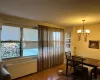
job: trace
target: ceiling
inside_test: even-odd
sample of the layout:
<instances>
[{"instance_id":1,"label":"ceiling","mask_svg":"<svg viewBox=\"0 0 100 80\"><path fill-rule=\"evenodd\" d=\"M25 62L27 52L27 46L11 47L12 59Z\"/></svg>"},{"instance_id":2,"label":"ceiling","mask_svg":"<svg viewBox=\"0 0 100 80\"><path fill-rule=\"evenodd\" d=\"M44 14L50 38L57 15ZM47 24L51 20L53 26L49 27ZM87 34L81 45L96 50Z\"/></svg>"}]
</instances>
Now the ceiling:
<instances>
[{"instance_id":1,"label":"ceiling","mask_svg":"<svg viewBox=\"0 0 100 80\"><path fill-rule=\"evenodd\" d=\"M65 26L73 26L82 24L82 20L84 19L87 21L84 23L89 24L91 24L100 23L100 0L0 0L0 12L3 13L10 15L21 17L34 20L41 21L42 21L55 24Z\"/></svg>"}]
</instances>

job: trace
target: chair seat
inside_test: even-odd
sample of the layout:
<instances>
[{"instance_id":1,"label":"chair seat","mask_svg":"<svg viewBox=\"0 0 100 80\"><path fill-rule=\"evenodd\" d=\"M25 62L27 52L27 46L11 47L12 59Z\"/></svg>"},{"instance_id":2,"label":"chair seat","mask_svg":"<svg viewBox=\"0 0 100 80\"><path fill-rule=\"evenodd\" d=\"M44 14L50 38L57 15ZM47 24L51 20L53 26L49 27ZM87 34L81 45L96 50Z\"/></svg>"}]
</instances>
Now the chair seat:
<instances>
[{"instance_id":1,"label":"chair seat","mask_svg":"<svg viewBox=\"0 0 100 80\"><path fill-rule=\"evenodd\" d=\"M68 62L68 65L72 67L73 67L73 62L69 61L71 62ZM79 65L77 64L79 63L75 63L75 66Z\"/></svg>"},{"instance_id":2,"label":"chair seat","mask_svg":"<svg viewBox=\"0 0 100 80\"><path fill-rule=\"evenodd\" d=\"M82 78L82 80L88 80L88 68L85 67L84 66L82 71L82 66L77 66L76 65L75 70L73 74L74 76ZM77 80L77 79L76 78L76 80Z\"/></svg>"}]
</instances>

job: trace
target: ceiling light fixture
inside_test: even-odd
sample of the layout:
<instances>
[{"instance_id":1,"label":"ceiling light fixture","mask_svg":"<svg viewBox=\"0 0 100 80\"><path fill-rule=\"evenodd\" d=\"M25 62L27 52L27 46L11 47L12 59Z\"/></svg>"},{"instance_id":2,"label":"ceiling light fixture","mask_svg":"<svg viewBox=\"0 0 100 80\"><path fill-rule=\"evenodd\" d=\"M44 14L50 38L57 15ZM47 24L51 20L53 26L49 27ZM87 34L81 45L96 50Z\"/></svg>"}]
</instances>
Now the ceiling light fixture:
<instances>
[{"instance_id":1,"label":"ceiling light fixture","mask_svg":"<svg viewBox=\"0 0 100 80\"><path fill-rule=\"evenodd\" d=\"M90 30L86 29L84 29L84 24L85 20L81 20L83 21L83 29L81 30L82 29L78 30L77 29L78 37L79 42L81 39L81 34L85 35L84 36L84 41L87 41L87 35L91 34L90 33Z\"/></svg>"}]
</instances>

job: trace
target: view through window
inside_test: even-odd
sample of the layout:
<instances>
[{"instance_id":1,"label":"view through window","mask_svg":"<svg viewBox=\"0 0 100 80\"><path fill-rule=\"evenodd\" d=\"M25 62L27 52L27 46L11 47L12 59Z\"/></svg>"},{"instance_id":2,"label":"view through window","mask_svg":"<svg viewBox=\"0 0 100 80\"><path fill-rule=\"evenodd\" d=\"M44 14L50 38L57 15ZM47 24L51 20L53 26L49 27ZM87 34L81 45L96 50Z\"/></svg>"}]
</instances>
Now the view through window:
<instances>
[{"instance_id":1,"label":"view through window","mask_svg":"<svg viewBox=\"0 0 100 80\"><path fill-rule=\"evenodd\" d=\"M2 53L2 57L3 59L6 58L19 57L20 55L20 28L8 26L4 26L3 24L1 34L1 39Z\"/></svg>"},{"instance_id":2,"label":"view through window","mask_svg":"<svg viewBox=\"0 0 100 80\"><path fill-rule=\"evenodd\" d=\"M60 40L60 32L53 32L53 34L54 46L56 46L56 48L60 46L59 42Z\"/></svg>"},{"instance_id":3,"label":"view through window","mask_svg":"<svg viewBox=\"0 0 100 80\"><path fill-rule=\"evenodd\" d=\"M24 28L23 31L23 56L28 56L37 55L38 53L38 30L36 29L32 29Z\"/></svg>"},{"instance_id":4,"label":"view through window","mask_svg":"<svg viewBox=\"0 0 100 80\"><path fill-rule=\"evenodd\" d=\"M2 59L17 57L20 57L22 53L22 56L36 56L38 53L38 29L25 28L21 28L23 29L22 31L20 27L10 26L2 25L1 38L2 53ZM24 34L21 34L21 30L23 33ZM21 39L22 36L22 41ZM22 51L23 53L20 52ZM21 50L22 49L24 50Z\"/></svg>"}]
</instances>

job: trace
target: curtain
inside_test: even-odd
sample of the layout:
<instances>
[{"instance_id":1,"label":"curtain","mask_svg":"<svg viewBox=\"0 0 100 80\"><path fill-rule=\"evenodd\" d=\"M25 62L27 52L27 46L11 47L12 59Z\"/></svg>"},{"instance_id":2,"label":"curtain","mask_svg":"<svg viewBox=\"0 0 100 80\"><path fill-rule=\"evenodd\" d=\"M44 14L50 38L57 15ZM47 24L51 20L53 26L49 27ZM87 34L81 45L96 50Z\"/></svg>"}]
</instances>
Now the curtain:
<instances>
[{"instance_id":1,"label":"curtain","mask_svg":"<svg viewBox=\"0 0 100 80\"><path fill-rule=\"evenodd\" d=\"M2 50L3 52L2 48L1 39L1 28L0 30L0 63L2 60L2 52L3 54Z\"/></svg>"},{"instance_id":2,"label":"curtain","mask_svg":"<svg viewBox=\"0 0 100 80\"><path fill-rule=\"evenodd\" d=\"M39 32L38 30L39 39L38 37L39 41L39 47L38 62L38 71L39 71L52 67L62 64L63 64L64 58L64 30L59 28L53 28L45 26L39 25L39 30L38 28Z\"/></svg>"}]
</instances>

